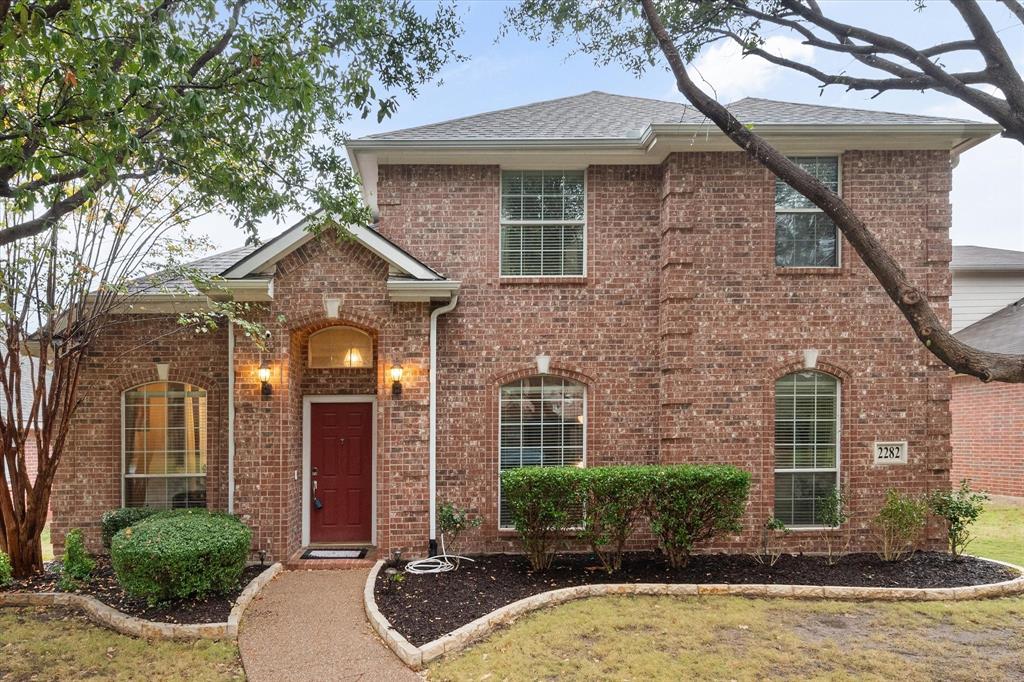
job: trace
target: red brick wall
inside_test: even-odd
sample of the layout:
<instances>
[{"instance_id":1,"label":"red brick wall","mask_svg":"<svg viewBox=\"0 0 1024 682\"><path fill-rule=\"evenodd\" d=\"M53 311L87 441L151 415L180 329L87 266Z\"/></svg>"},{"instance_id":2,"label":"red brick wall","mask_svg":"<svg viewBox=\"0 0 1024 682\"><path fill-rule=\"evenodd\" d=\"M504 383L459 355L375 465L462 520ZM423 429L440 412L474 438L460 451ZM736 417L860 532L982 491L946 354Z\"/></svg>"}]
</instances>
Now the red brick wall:
<instances>
[{"instance_id":1,"label":"red brick wall","mask_svg":"<svg viewBox=\"0 0 1024 682\"><path fill-rule=\"evenodd\" d=\"M1024 496L1024 385L1002 384L998 383L986 384L972 377L958 376L952 380L952 399L951 403L953 463L952 480L955 484L964 479L969 479L973 488L1001 495Z\"/></svg>"}]
</instances>

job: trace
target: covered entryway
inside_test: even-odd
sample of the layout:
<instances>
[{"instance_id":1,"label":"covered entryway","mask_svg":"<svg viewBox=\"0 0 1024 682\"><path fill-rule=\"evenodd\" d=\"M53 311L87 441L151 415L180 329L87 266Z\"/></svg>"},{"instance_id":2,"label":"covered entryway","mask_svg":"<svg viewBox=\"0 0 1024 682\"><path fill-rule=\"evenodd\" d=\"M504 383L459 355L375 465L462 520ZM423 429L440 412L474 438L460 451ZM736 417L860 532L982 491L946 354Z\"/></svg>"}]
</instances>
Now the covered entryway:
<instances>
[{"instance_id":1,"label":"covered entryway","mask_svg":"<svg viewBox=\"0 0 1024 682\"><path fill-rule=\"evenodd\" d=\"M304 398L305 464L306 491L303 496L305 522L304 545L372 544L374 540L375 401L372 397L354 396L308 396Z\"/></svg>"}]
</instances>

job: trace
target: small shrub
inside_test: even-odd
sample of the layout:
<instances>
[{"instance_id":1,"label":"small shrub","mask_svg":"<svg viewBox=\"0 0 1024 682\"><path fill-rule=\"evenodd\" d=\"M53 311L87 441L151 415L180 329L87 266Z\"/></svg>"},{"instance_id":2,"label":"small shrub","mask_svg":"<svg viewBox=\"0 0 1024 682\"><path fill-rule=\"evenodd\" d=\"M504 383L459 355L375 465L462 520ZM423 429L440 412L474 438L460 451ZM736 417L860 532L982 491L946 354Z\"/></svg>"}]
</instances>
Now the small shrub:
<instances>
[{"instance_id":1,"label":"small shrub","mask_svg":"<svg viewBox=\"0 0 1024 682\"><path fill-rule=\"evenodd\" d=\"M155 514L165 510L149 507L139 507L137 508L123 508L111 510L104 513L101 518L101 537L103 548L110 550L112 539L117 532Z\"/></svg>"},{"instance_id":2,"label":"small shrub","mask_svg":"<svg viewBox=\"0 0 1024 682\"><path fill-rule=\"evenodd\" d=\"M904 495L895 490L889 489L886 494L885 502L874 521L880 545L878 555L883 561L894 562L904 559L914 551L917 540L925 526L927 506L925 501L908 495Z\"/></svg>"},{"instance_id":3,"label":"small shrub","mask_svg":"<svg viewBox=\"0 0 1024 682\"><path fill-rule=\"evenodd\" d=\"M465 531L479 527L482 523L482 517L470 517L470 510L459 508L447 502L440 506L438 513L438 527L442 534L444 554L458 556L460 547L460 539Z\"/></svg>"},{"instance_id":4,"label":"small shrub","mask_svg":"<svg viewBox=\"0 0 1024 682\"><path fill-rule=\"evenodd\" d=\"M579 470L585 502L581 537L587 541L607 572L612 573L621 569L623 549L634 527L636 520L643 511L649 495L651 467L637 466L609 466Z\"/></svg>"},{"instance_id":5,"label":"small shrub","mask_svg":"<svg viewBox=\"0 0 1024 682\"><path fill-rule=\"evenodd\" d=\"M948 548L955 557L961 556L970 542L974 539L970 532L971 525L978 519L988 498L986 494L972 491L967 480L963 480L957 491L933 491L927 498L928 507L932 514L944 520L947 525Z\"/></svg>"},{"instance_id":6,"label":"small shrub","mask_svg":"<svg viewBox=\"0 0 1024 682\"><path fill-rule=\"evenodd\" d=\"M60 589L68 591L73 590L83 581L88 579L95 567L95 561L86 550L82 529L76 529L69 530L65 538L65 545L61 568Z\"/></svg>"},{"instance_id":7,"label":"small shrub","mask_svg":"<svg viewBox=\"0 0 1024 682\"><path fill-rule=\"evenodd\" d=\"M526 467L501 472L502 489L516 529L533 570L542 571L550 567L558 547L568 529L579 522L579 513L581 500L579 468L571 467Z\"/></svg>"},{"instance_id":8,"label":"small shrub","mask_svg":"<svg viewBox=\"0 0 1024 682\"><path fill-rule=\"evenodd\" d=\"M0 588L9 585L13 582L13 570L9 556L0 549Z\"/></svg>"},{"instance_id":9,"label":"small shrub","mask_svg":"<svg viewBox=\"0 0 1024 682\"><path fill-rule=\"evenodd\" d=\"M744 512L750 485L749 473L733 466L721 465L677 465L652 467L648 475L649 485L649 513L652 530L659 539L671 565L676 568L685 566L695 544L709 539L722 532L738 532L741 528L739 521Z\"/></svg>"},{"instance_id":10,"label":"small shrub","mask_svg":"<svg viewBox=\"0 0 1024 682\"><path fill-rule=\"evenodd\" d=\"M838 555L844 554L849 544L848 538L840 549L836 551L836 544L835 531L841 528L849 519L848 505L846 496L836 485L828 493L817 500L820 522L825 528L820 535L826 548L828 565L834 565Z\"/></svg>"},{"instance_id":11,"label":"small shrub","mask_svg":"<svg viewBox=\"0 0 1024 682\"><path fill-rule=\"evenodd\" d=\"M760 551L754 555L755 560L761 564L770 567L774 567L783 554L779 540L790 532L788 528L779 518L769 517L762 526Z\"/></svg>"},{"instance_id":12,"label":"small shrub","mask_svg":"<svg viewBox=\"0 0 1024 682\"><path fill-rule=\"evenodd\" d=\"M251 542L251 531L234 516L195 509L155 514L120 531L113 538L111 549L112 563L118 579L125 591L133 596L145 598L150 603L226 592L236 587L244 570Z\"/></svg>"}]
</instances>

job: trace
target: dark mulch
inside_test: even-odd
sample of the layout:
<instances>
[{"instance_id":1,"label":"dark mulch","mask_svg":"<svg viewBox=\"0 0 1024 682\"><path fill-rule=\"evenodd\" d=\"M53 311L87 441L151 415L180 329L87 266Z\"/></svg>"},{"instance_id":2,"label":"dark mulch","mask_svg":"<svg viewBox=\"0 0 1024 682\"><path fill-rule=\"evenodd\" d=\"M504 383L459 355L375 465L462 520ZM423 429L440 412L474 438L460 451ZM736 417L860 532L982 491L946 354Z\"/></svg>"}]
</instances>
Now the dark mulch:
<instances>
[{"instance_id":1,"label":"dark mulch","mask_svg":"<svg viewBox=\"0 0 1024 682\"><path fill-rule=\"evenodd\" d=\"M698 583L783 584L931 588L965 586L992 583L1016 577L1012 570L972 558L954 559L947 554L919 552L904 562L884 563L872 554L850 554L831 567L822 556L784 555L773 568L761 565L751 555L694 555L686 568L674 570L656 553L634 553L625 556L622 572L608 576L591 555L560 555L551 570L541 574L531 572L526 557L513 555L492 555L476 557L474 563L463 561L458 571L433 575L407 575L399 582L387 578L382 570L374 591L380 612L414 645L424 644L511 602L548 590L593 583Z\"/></svg>"},{"instance_id":2,"label":"dark mulch","mask_svg":"<svg viewBox=\"0 0 1024 682\"><path fill-rule=\"evenodd\" d=\"M199 599L180 600L149 606L145 600L132 597L124 593L117 580L108 557L96 557L97 564L92 577L74 592L95 597L100 601L127 614L157 622L192 624L226 622L236 599L248 583L263 571L265 567L255 566L247 567L237 588L230 593ZM59 562L48 563L44 572L28 579L16 581L4 589L8 591L51 592L61 592L57 584L59 580Z\"/></svg>"}]
</instances>

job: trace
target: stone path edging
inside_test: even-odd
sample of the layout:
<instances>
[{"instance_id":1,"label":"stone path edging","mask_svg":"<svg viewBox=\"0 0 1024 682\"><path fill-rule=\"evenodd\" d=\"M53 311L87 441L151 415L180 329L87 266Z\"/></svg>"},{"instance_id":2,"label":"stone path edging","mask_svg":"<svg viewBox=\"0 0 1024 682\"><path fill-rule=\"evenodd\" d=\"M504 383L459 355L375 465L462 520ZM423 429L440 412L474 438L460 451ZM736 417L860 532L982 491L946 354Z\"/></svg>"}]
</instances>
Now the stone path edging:
<instances>
[{"instance_id":1,"label":"stone path edging","mask_svg":"<svg viewBox=\"0 0 1024 682\"><path fill-rule=\"evenodd\" d=\"M96 623L126 635L149 639L188 640L210 639L217 640L236 640L240 621L247 607L260 590L283 569L282 563L275 563L254 578L240 594L225 623L183 624L156 622L128 615L106 604L91 596L72 593L49 592L43 593L19 592L0 592L0 606L64 606L77 607Z\"/></svg>"},{"instance_id":2,"label":"stone path edging","mask_svg":"<svg viewBox=\"0 0 1024 682\"><path fill-rule=\"evenodd\" d=\"M457 651L486 636L499 627L509 624L523 614L545 607L587 597L628 594L681 596L720 595L772 598L830 599L860 601L942 601L982 599L1024 594L1024 568L1005 562L981 558L987 561L1011 568L1020 574L1015 578L997 583L950 588L901 588L759 584L667 584L657 583L580 585L536 594L504 606L419 647L415 647L398 632L380 612L375 602L374 591L377 575L385 563L381 559L371 571L364 586L364 608L369 622L377 633L406 665L415 670L447 653Z\"/></svg>"}]
</instances>

